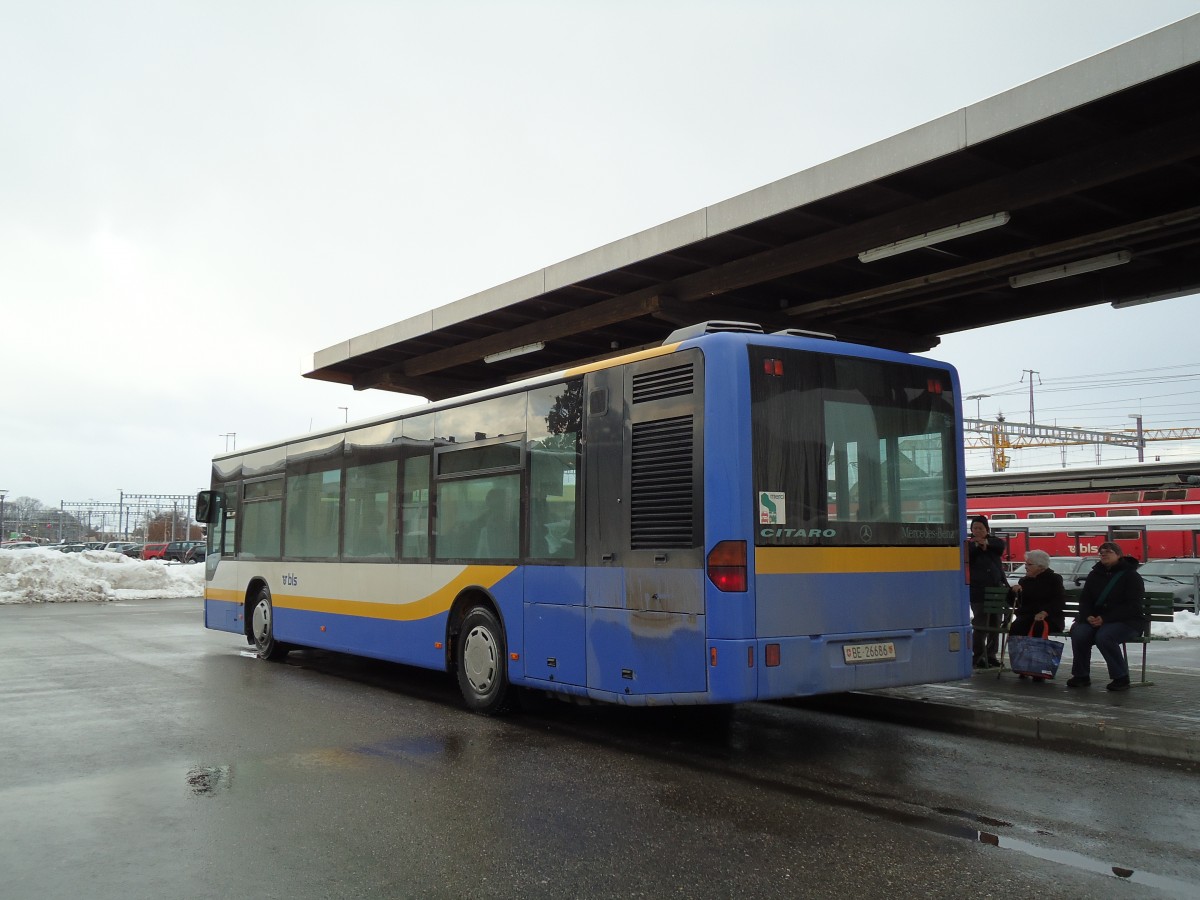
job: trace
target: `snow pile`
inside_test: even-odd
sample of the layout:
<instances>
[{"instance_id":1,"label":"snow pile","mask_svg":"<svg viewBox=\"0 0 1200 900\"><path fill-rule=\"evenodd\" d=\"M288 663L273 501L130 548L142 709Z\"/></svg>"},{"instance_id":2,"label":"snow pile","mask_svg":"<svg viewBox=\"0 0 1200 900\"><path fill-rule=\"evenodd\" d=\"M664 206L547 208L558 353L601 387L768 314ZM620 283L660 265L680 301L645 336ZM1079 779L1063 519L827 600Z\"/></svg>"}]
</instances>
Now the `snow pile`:
<instances>
[{"instance_id":1,"label":"snow pile","mask_svg":"<svg viewBox=\"0 0 1200 900\"><path fill-rule=\"evenodd\" d=\"M1175 610L1173 623L1154 623L1152 630L1152 635L1170 638L1200 638L1200 615L1187 611Z\"/></svg>"},{"instance_id":2,"label":"snow pile","mask_svg":"<svg viewBox=\"0 0 1200 900\"><path fill-rule=\"evenodd\" d=\"M158 560L141 561L108 551L85 551L78 553L66 553L38 548L18 550L0 550L0 604L52 602L90 602L158 598L194 597L203 595L204 564L165 564Z\"/></svg>"}]
</instances>

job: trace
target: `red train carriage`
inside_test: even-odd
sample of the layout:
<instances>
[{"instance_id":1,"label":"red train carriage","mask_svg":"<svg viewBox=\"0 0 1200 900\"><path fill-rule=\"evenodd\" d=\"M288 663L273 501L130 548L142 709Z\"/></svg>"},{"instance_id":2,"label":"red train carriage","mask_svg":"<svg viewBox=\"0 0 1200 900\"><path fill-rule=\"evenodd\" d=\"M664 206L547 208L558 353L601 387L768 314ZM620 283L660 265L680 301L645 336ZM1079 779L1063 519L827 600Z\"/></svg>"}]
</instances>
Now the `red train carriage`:
<instances>
[{"instance_id":1,"label":"red train carriage","mask_svg":"<svg viewBox=\"0 0 1200 900\"><path fill-rule=\"evenodd\" d=\"M1005 521L1047 518L1081 518L1079 528L1052 534L1013 534L1008 538L1010 560L1021 561L1027 548L1043 549L1052 556L1095 555L1107 534L1107 526L1101 520L1114 517L1200 514L1200 462L1175 462L968 476L968 513L987 515L996 531L1002 531ZM1194 542L1191 528L1174 531L1144 530L1117 531L1113 535L1134 557L1155 559L1194 555ZM1086 519L1098 519L1092 526Z\"/></svg>"}]
</instances>

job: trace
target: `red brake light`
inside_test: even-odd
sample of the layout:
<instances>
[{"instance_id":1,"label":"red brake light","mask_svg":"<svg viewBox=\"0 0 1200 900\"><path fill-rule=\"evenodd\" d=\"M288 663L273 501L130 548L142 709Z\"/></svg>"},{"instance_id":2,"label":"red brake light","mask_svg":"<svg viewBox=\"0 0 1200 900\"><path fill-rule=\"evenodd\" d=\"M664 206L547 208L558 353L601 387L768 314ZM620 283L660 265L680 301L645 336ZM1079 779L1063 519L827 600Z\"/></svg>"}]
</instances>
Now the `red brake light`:
<instances>
[{"instance_id":1,"label":"red brake light","mask_svg":"<svg viewBox=\"0 0 1200 900\"><path fill-rule=\"evenodd\" d=\"M717 589L723 592L743 592L747 590L747 550L745 541L722 541L715 545L708 555L707 559L706 572L709 579Z\"/></svg>"}]
</instances>

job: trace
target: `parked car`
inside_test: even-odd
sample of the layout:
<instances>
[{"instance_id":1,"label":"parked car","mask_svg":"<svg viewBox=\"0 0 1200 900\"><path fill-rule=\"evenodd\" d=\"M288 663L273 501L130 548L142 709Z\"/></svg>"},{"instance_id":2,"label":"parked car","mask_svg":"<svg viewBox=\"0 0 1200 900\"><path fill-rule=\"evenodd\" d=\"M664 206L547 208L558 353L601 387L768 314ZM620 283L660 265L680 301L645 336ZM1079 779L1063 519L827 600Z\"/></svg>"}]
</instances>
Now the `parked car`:
<instances>
[{"instance_id":1,"label":"parked car","mask_svg":"<svg viewBox=\"0 0 1200 900\"><path fill-rule=\"evenodd\" d=\"M1059 556L1049 558L1049 568L1063 578L1064 587L1068 589L1081 586L1086 576L1098 561L1098 557L1085 557ZM1021 563L1012 569L1008 574L1009 584L1015 584L1019 579L1027 574L1025 564Z\"/></svg>"},{"instance_id":2,"label":"parked car","mask_svg":"<svg viewBox=\"0 0 1200 900\"><path fill-rule=\"evenodd\" d=\"M1065 556L1050 557L1050 567L1053 571L1062 576L1065 587L1069 589L1075 587L1082 586L1088 574L1098 562L1098 557L1088 556L1083 557Z\"/></svg>"},{"instance_id":3,"label":"parked car","mask_svg":"<svg viewBox=\"0 0 1200 900\"><path fill-rule=\"evenodd\" d=\"M1200 613L1197 597L1197 577L1200 573L1200 559L1192 558L1176 558L1163 560L1151 560L1140 566L1137 571L1142 577L1147 591L1171 591L1174 595L1174 608L1178 610L1187 610Z\"/></svg>"},{"instance_id":4,"label":"parked car","mask_svg":"<svg viewBox=\"0 0 1200 900\"><path fill-rule=\"evenodd\" d=\"M136 559L142 559L143 544L134 544L122 551L121 551L125 556Z\"/></svg>"},{"instance_id":5,"label":"parked car","mask_svg":"<svg viewBox=\"0 0 1200 900\"><path fill-rule=\"evenodd\" d=\"M94 550L103 550L106 546L106 542L100 541L91 541L87 542L83 542L85 549Z\"/></svg>"},{"instance_id":6,"label":"parked car","mask_svg":"<svg viewBox=\"0 0 1200 900\"><path fill-rule=\"evenodd\" d=\"M151 542L143 545L140 559L144 560L157 559L163 559L165 551L170 542Z\"/></svg>"},{"instance_id":7,"label":"parked car","mask_svg":"<svg viewBox=\"0 0 1200 900\"><path fill-rule=\"evenodd\" d=\"M190 548L185 552L184 563L192 563L205 562L206 558L206 543L200 543Z\"/></svg>"},{"instance_id":8,"label":"parked car","mask_svg":"<svg viewBox=\"0 0 1200 900\"><path fill-rule=\"evenodd\" d=\"M40 545L32 541L7 541L0 544L0 549L30 549L39 547Z\"/></svg>"},{"instance_id":9,"label":"parked car","mask_svg":"<svg viewBox=\"0 0 1200 900\"><path fill-rule=\"evenodd\" d=\"M103 549L110 552L123 553L130 548L141 546L135 542L125 541L110 541L104 545Z\"/></svg>"},{"instance_id":10,"label":"parked car","mask_svg":"<svg viewBox=\"0 0 1200 900\"><path fill-rule=\"evenodd\" d=\"M1175 558L1163 560L1151 560L1141 564L1137 570L1142 577L1147 591L1171 591L1174 595L1174 608L1194 611L1200 613L1200 600L1197 595L1197 575L1200 571L1200 558ZM1080 587L1098 560L1093 557L1050 557L1051 569L1063 576L1064 586L1069 589Z\"/></svg>"},{"instance_id":11,"label":"parked car","mask_svg":"<svg viewBox=\"0 0 1200 900\"><path fill-rule=\"evenodd\" d=\"M173 541L167 544L161 557L166 561L184 562L184 557L188 550L204 542L196 540L183 540L181 541Z\"/></svg>"}]
</instances>

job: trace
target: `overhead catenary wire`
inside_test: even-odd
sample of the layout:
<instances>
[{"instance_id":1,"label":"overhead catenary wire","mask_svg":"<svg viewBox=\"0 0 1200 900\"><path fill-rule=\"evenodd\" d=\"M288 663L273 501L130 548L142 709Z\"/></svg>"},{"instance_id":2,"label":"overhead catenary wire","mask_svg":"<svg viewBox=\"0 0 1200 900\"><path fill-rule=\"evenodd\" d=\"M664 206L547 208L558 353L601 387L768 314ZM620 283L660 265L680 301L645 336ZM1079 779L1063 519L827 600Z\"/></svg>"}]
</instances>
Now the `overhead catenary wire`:
<instances>
[{"instance_id":1,"label":"overhead catenary wire","mask_svg":"<svg viewBox=\"0 0 1200 900\"><path fill-rule=\"evenodd\" d=\"M1200 380L1200 364L1174 365L1046 377L1037 389L1038 395L1057 395L1054 405L1038 405L1039 425L1053 420L1054 426L1121 433L1134 431L1131 412L1143 418L1147 433L1167 434L1196 428L1200 420L1200 390L1186 389ZM1072 461L1093 465L1102 463L1100 445L1084 444L1054 448L1028 445L1021 447L1020 463L1005 454L1004 464L1017 469L1068 467ZM1021 424L1013 420L1025 417L1017 410L1023 408L1031 386L1025 381L1028 370L1024 370L1021 381L1010 381L968 391L963 394L986 394L998 406L997 417ZM1194 459L1200 452L1200 442L1188 439L1152 446L1156 458ZM969 470L986 462L996 465L996 450L969 446L965 448ZM1104 462L1114 462L1137 458L1134 450L1107 445L1103 447ZM1002 415L1005 405L1012 408L1009 418ZM1103 399L1093 399L1098 390L1104 393ZM1183 397L1194 398L1194 402L1181 401ZM1093 395L1086 400L1080 394Z\"/></svg>"}]
</instances>

